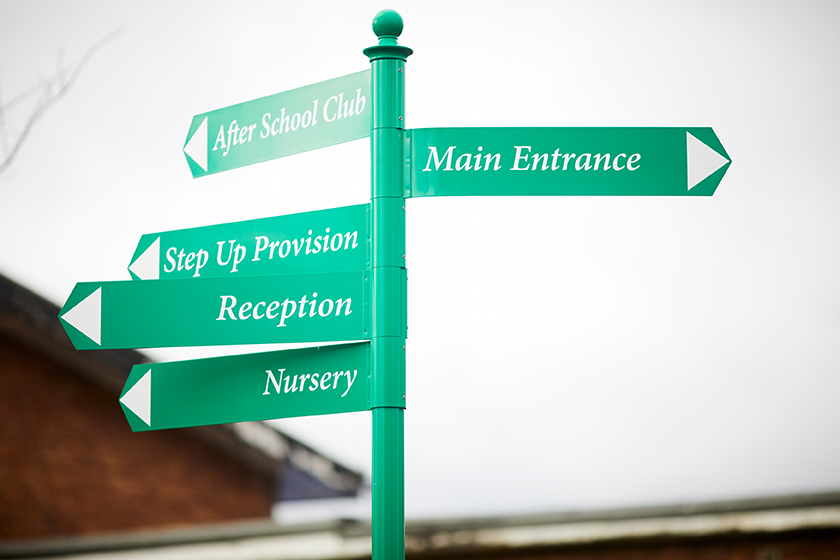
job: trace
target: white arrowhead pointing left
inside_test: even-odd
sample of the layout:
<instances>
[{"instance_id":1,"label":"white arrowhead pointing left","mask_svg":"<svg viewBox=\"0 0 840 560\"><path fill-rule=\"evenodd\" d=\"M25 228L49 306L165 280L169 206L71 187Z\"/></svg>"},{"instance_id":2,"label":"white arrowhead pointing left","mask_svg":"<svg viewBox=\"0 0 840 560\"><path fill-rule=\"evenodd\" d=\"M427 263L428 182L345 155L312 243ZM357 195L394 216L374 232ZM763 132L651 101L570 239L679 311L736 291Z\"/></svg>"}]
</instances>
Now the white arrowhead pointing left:
<instances>
[{"instance_id":1,"label":"white arrowhead pointing left","mask_svg":"<svg viewBox=\"0 0 840 560\"><path fill-rule=\"evenodd\" d=\"M151 370L150 368L133 387L123 395L119 401L151 427Z\"/></svg>"},{"instance_id":2,"label":"white arrowhead pointing left","mask_svg":"<svg viewBox=\"0 0 840 560\"><path fill-rule=\"evenodd\" d=\"M206 172L208 167L207 164L208 153L207 138L207 117L206 117L190 139L184 148L184 152L197 164Z\"/></svg>"},{"instance_id":3,"label":"white arrowhead pointing left","mask_svg":"<svg viewBox=\"0 0 840 560\"><path fill-rule=\"evenodd\" d=\"M690 190L724 165L730 161L720 154L686 131L687 139L687 166L688 190Z\"/></svg>"},{"instance_id":4,"label":"white arrowhead pointing left","mask_svg":"<svg viewBox=\"0 0 840 560\"><path fill-rule=\"evenodd\" d=\"M155 279L159 279L160 257L160 236L129 266L129 270L136 275L142 280Z\"/></svg>"},{"instance_id":5,"label":"white arrowhead pointing left","mask_svg":"<svg viewBox=\"0 0 840 560\"><path fill-rule=\"evenodd\" d=\"M100 287L95 291L65 313L61 318L92 340L98 345L101 345L101 310L102 288Z\"/></svg>"}]
</instances>

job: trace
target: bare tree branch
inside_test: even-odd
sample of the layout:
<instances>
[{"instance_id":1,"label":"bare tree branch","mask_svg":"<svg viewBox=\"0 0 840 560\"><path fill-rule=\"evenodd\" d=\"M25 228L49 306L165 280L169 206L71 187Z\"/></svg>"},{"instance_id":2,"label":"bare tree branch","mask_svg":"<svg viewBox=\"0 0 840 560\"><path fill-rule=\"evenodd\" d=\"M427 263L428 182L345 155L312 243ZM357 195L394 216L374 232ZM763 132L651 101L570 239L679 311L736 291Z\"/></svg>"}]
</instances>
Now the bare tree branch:
<instances>
[{"instance_id":1,"label":"bare tree branch","mask_svg":"<svg viewBox=\"0 0 840 560\"><path fill-rule=\"evenodd\" d=\"M125 24L96 42L87 50L73 69L69 73L63 62L63 51L59 51L56 62L57 68L54 75L42 83L31 87L16 96L3 105L0 97L0 140L3 150L4 158L0 164L0 174L7 170L37 121L68 92L75 83L82 71L94 54L106 44L114 39L124 31ZM43 98L36 106L23 126L22 130L15 140L10 141L6 128L7 124L6 117L13 108L36 94L42 94Z\"/></svg>"},{"instance_id":2,"label":"bare tree branch","mask_svg":"<svg viewBox=\"0 0 840 560\"><path fill-rule=\"evenodd\" d=\"M3 154L9 153L9 141L5 121L5 113L3 109L2 98L2 87L0 87L0 149L2 149Z\"/></svg>"}]
</instances>

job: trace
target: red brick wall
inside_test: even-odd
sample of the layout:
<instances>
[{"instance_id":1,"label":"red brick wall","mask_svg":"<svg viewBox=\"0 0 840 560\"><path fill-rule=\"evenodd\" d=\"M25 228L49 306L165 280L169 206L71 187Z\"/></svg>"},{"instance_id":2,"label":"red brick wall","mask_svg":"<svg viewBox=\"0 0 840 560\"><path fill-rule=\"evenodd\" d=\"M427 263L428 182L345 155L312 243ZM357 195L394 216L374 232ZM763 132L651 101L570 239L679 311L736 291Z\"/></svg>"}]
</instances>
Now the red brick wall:
<instances>
[{"instance_id":1,"label":"red brick wall","mask_svg":"<svg viewBox=\"0 0 840 560\"><path fill-rule=\"evenodd\" d=\"M53 535L88 534L270 516L272 492L269 481L178 430L132 434L116 396L40 355L0 336L0 538L26 538Z\"/></svg>"}]
</instances>

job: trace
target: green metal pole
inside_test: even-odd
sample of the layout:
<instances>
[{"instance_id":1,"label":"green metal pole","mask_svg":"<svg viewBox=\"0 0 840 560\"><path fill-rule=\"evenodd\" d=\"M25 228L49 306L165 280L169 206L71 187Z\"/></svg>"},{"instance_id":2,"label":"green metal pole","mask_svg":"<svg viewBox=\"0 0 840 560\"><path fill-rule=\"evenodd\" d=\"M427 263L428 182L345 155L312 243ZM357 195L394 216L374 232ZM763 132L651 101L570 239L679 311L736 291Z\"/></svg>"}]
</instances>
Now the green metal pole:
<instances>
[{"instance_id":1,"label":"green metal pole","mask_svg":"<svg viewBox=\"0 0 840 560\"><path fill-rule=\"evenodd\" d=\"M371 95L372 99L371 136L371 203L372 275L371 398L373 440L372 481L372 560L404 559L405 554L404 445L406 302L404 166L405 162L404 79L405 62L412 50L398 44L397 38L403 30L402 16L391 10L383 10L374 17L373 30L379 39L379 44L364 50L371 63Z\"/></svg>"}]
</instances>

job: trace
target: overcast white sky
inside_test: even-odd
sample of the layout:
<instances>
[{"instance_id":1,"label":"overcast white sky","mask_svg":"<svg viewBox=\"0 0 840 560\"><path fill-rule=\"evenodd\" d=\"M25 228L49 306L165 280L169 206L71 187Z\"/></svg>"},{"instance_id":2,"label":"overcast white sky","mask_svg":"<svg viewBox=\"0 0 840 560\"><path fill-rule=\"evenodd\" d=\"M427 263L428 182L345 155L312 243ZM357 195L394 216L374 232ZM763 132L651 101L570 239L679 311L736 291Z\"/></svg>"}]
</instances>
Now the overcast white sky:
<instances>
[{"instance_id":1,"label":"overcast white sky","mask_svg":"<svg viewBox=\"0 0 840 560\"><path fill-rule=\"evenodd\" d=\"M54 73L58 51L73 66L89 46L122 24L126 30L94 56L69 94L38 122L11 168L0 176L0 272L60 305L78 281L129 279L126 268L141 234L368 202L369 198L369 142L364 140L193 180L182 152L192 115L367 69L362 49L375 43L370 21L382 7L397 9L406 21L401 43L416 50L407 63L407 127L487 126L711 126L734 161L713 198L482 197L417 199L407 201L407 263L409 278L408 407L406 414L406 507L408 517L499 514L744 497L840 489L840 71L840 4L831 1L763 2L402 2L212 2L0 1L0 89L5 102ZM370 473L369 413L277 421L277 426L352 467ZM154 359L171 361L240 349L149 350ZM9 135L19 131L28 107L6 115Z\"/></svg>"}]
</instances>

